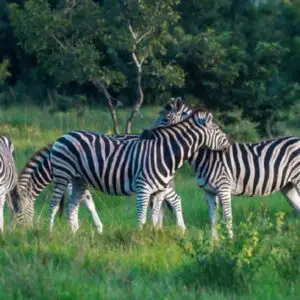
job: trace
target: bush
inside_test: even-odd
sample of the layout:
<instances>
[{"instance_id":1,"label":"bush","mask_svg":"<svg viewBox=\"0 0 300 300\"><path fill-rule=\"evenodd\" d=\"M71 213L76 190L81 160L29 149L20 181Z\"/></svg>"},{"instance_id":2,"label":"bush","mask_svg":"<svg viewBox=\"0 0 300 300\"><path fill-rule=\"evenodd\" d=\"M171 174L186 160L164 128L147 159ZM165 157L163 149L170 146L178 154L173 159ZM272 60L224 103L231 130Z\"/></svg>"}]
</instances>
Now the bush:
<instances>
[{"instance_id":1,"label":"bush","mask_svg":"<svg viewBox=\"0 0 300 300\"><path fill-rule=\"evenodd\" d=\"M226 134L227 132L234 142L256 142L260 140L261 139L258 133L257 128L257 124L247 119L243 118L242 113L242 111L238 110L234 111L228 112L225 114L220 114L218 115L218 119L220 119L223 124L225 133L226 131Z\"/></svg>"},{"instance_id":2,"label":"bush","mask_svg":"<svg viewBox=\"0 0 300 300\"><path fill-rule=\"evenodd\" d=\"M189 285L192 282L202 285L210 285L214 288L240 291L248 288L248 290L266 274L270 277L279 278L285 278L289 284L293 283L295 284L300 275L300 239L298 235L300 224L299 219L294 223L289 223L284 220L284 213L280 212L276 214L275 219L270 217L257 218L250 214L246 222L240 224L239 228L236 232L235 241L231 241L226 238L223 232L219 228L220 239L213 242L208 234L203 234L195 238L185 239L180 239L178 243L185 254L193 259L194 263L189 271L193 279L189 278ZM279 284L286 284L281 280Z\"/></svg>"}]
</instances>

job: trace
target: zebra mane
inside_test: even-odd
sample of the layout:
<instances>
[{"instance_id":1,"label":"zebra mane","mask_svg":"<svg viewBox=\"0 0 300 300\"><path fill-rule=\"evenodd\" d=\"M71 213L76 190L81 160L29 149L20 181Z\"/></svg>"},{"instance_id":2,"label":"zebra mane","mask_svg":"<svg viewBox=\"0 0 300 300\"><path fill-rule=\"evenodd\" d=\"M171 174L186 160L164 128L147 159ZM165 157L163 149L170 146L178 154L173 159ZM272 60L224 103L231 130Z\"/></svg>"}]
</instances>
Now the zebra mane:
<instances>
[{"instance_id":1,"label":"zebra mane","mask_svg":"<svg viewBox=\"0 0 300 300\"><path fill-rule=\"evenodd\" d=\"M148 129L144 129L140 136L140 139L144 140L147 139L153 139L155 135L155 133L163 131L165 129L171 128L175 127L184 122L185 122L191 118L196 114L199 112L208 113L209 113L206 109L200 108L198 108L193 111L193 112L189 117L177 123L171 124L167 126L159 126L154 128Z\"/></svg>"},{"instance_id":2,"label":"zebra mane","mask_svg":"<svg viewBox=\"0 0 300 300\"><path fill-rule=\"evenodd\" d=\"M39 149L31 155L31 156L27 161L25 165L21 171L19 175L19 179L30 166L30 165L35 158L35 157L39 155L43 152L45 151L49 151L49 150L52 146L54 144L49 144Z\"/></svg>"}]
</instances>

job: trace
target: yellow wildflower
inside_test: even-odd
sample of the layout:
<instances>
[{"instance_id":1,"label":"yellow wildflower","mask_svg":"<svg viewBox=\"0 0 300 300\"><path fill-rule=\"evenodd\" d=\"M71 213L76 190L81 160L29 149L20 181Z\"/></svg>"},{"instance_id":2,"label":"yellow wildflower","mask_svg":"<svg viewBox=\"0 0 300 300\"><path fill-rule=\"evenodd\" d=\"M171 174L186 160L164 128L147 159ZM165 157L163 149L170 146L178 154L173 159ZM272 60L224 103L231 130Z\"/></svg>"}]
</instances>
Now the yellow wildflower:
<instances>
[{"instance_id":1,"label":"yellow wildflower","mask_svg":"<svg viewBox=\"0 0 300 300\"><path fill-rule=\"evenodd\" d=\"M106 131L105 134L106 135L113 135L113 130L110 129Z\"/></svg>"}]
</instances>

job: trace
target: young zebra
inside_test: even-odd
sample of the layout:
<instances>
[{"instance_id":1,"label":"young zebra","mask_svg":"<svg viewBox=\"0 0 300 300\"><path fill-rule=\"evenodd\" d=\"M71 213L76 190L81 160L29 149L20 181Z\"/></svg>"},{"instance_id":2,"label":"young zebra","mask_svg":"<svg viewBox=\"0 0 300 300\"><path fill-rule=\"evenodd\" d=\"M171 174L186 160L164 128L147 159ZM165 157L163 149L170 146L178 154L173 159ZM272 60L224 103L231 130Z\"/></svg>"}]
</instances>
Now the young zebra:
<instances>
[{"instance_id":1,"label":"young zebra","mask_svg":"<svg viewBox=\"0 0 300 300\"><path fill-rule=\"evenodd\" d=\"M221 150L228 148L229 142L225 134L216 126L212 122L212 114L197 109L192 115L181 122L170 126L152 129L150 135L149 130L145 131L139 139L120 141L113 138L90 132L82 131L74 131L59 138L52 146L50 157L53 173L54 190L50 205L50 231L53 227L54 218L59 206L60 200L69 182L73 184L72 201L68 205L69 220L76 220L78 206L89 184L107 194L120 195L137 195L137 214L139 226L142 227L146 221L146 212L150 195L157 193L162 199L170 187L175 171L182 166L183 162L191 157L195 151L201 147L208 147ZM76 221L72 226L73 231L77 229ZM148 134L151 138L147 139Z\"/></svg>"},{"instance_id":2,"label":"young zebra","mask_svg":"<svg viewBox=\"0 0 300 300\"><path fill-rule=\"evenodd\" d=\"M32 223L34 214L34 206L35 200L40 192L50 183L52 182L52 168L50 160L50 155L52 144L50 144L35 152L25 165L19 176L19 195L15 194L15 200L19 199L23 208L16 216L19 224L28 224ZM187 105L181 105L181 98L172 98L165 106L162 112L149 128L153 128L159 126L167 126L171 124L179 122L183 116L187 116L186 112L190 111L190 107ZM176 194L173 189L169 189L166 194L167 202L173 209L177 218L177 225L184 230L185 226L182 216L181 201L179 195ZM88 189L86 190L83 201L92 217L97 230L100 234L103 230L103 226L98 215L91 195ZM125 135L112 136L114 138L121 141L123 140L138 139L140 135L130 135ZM72 184L68 184L68 197L72 198ZM62 215L63 207L63 203L61 200L60 212Z\"/></svg>"},{"instance_id":3,"label":"young zebra","mask_svg":"<svg viewBox=\"0 0 300 300\"><path fill-rule=\"evenodd\" d=\"M4 218L3 214L4 206L6 198L6 195L12 196L12 193L16 193L17 187L17 175L15 163L13 155L14 149L12 142L8 138L4 136L0 136L0 231L4 231ZM18 207L14 205L13 207ZM12 201L14 200L10 199Z\"/></svg>"},{"instance_id":4,"label":"young zebra","mask_svg":"<svg viewBox=\"0 0 300 300\"><path fill-rule=\"evenodd\" d=\"M223 209L223 214L227 226L229 237L233 238L232 225L232 218L231 195L260 196L268 195L275 192L280 191L284 194L291 205L300 213L300 139L296 137L282 137L256 143L236 143L232 144L228 151L224 152L201 148L188 160L194 170L198 186L205 190L205 196L207 200L212 234L216 238L218 233L215 231L216 217L216 210L215 205L221 202ZM177 119L181 117L176 114L176 106L181 106L178 103L171 108L165 111L165 117L171 120L175 118L171 114L175 114ZM193 109L186 106L184 111L188 114L193 114ZM186 105L182 102L181 107ZM155 210L160 209L156 207Z\"/></svg>"}]
</instances>

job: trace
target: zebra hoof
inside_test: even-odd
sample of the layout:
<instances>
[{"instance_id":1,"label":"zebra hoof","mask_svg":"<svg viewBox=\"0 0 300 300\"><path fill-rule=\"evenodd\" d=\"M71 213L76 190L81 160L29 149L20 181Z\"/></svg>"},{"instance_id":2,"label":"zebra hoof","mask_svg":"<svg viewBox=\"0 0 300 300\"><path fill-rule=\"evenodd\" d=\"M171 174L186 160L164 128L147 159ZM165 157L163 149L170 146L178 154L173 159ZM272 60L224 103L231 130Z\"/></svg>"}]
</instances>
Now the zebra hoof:
<instances>
[{"instance_id":1,"label":"zebra hoof","mask_svg":"<svg viewBox=\"0 0 300 300\"><path fill-rule=\"evenodd\" d=\"M100 236L103 232L103 226L97 226L96 230L99 235L100 233Z\"/></svg>"}]
</instances>

